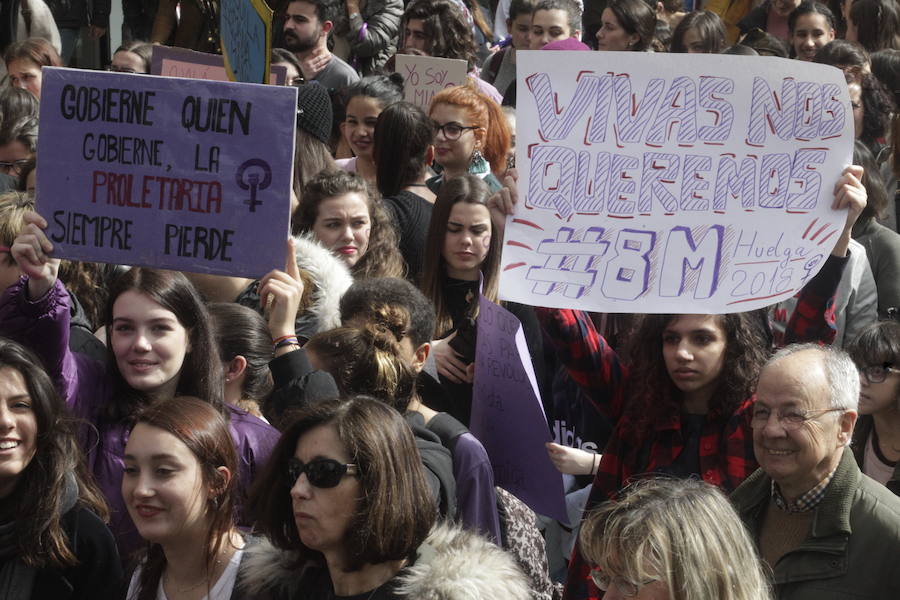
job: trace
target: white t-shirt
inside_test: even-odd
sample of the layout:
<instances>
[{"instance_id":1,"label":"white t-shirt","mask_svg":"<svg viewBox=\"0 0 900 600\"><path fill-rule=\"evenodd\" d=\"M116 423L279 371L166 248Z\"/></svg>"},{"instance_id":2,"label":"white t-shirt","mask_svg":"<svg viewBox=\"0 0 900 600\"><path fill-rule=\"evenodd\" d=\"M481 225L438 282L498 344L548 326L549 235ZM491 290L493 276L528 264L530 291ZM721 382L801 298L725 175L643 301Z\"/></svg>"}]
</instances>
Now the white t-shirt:
<instances>
[{"instance_id":1,"label":"white t-shirt","mask_svg":"<svg viewBox=\"0 0 900 600\"><path fill-rule=\"evenodd\" d=\"M236 581L241 560L244 550L240 549L234 553L224 571L207 595L203 597L203 600L230 600ZM139 592L139 580L143 565L139 565L135 570L131 578L126 598L129 600L136 600ZM157 591L156 600L168 600L163 588L163 582L161 577Z\"/></svg>"}]
</instances>

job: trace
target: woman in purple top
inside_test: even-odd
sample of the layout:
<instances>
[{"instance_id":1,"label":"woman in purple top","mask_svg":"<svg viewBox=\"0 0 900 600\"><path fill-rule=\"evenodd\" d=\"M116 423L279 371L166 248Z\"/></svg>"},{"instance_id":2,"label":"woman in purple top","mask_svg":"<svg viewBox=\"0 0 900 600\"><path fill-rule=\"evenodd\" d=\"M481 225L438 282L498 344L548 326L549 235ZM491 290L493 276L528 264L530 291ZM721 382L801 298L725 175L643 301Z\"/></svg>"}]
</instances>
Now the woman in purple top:
<instances>
[{"instance_id":1,"label":"woman in purple top","mask_svg":"<svg viewBox=\"0 0 900 600\"><path fill-rule=\"evenodd\" d=\"M206 308L197 292L182 273L135 268L120 276L111 286L104 322L108 357L105 365L68 349L70 297L57 277L59 260L50 256L54 248L43 232L47 222L34 212L26 216L27 224L10 249L25 277L7 289L0 303L0 333L24 342L39 354L72 412L84 422L78 437L88 456L89 465L111 508L110 525L123 558L142 545L141 538L126 510L120 491L123 474L123 456L131 420L140 408L152 401L177 395L194 395L212 404L226 416L239 454L238 483L240 505L255 474L263 467L279 435L275 429L246 412L225 403L222 372Z\"/></svg>"}]
</instances>

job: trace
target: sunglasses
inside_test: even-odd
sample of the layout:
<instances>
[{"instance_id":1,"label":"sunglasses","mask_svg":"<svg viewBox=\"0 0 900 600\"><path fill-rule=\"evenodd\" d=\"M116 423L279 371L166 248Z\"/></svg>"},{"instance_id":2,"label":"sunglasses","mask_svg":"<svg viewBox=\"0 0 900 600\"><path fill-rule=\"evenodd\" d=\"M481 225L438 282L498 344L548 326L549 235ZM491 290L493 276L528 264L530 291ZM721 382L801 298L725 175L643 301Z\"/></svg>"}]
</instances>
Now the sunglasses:
<instances>
[{"instance_id":1,"label":"sunglasses","mask_svg":"<svg viewBox=\"0 0 900 600\"><path fill-rule=\"evenodd\" d=\"M354 464L345 464L333 459L318 459L305 463L293 457L289 459L287 467L288 483L292 488L301 475L305 473L310 484L318 488L333 488L339 484L344 475L358 475L358 467Z\"/></svg>"}]
</instances>

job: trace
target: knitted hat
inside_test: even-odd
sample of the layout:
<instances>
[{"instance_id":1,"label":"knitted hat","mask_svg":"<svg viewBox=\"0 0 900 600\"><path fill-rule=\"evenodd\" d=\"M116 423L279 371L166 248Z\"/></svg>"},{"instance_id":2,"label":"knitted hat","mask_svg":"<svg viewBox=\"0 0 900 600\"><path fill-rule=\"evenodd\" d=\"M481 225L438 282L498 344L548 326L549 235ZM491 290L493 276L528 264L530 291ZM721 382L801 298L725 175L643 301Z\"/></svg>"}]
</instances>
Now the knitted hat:
<instances>
[{"instance_id":1,"label":"knitted hat","mask_svg":"<svg viewBox=\"0 0 900 600\"><path fill-rule=\"evenodd\" d=\"M298 93L296 124L298 129L302 129L325 144L329 143L332 127L333 114L331 100L327 88L315 82L297 85Z\"/></svg>"}]
</instances>

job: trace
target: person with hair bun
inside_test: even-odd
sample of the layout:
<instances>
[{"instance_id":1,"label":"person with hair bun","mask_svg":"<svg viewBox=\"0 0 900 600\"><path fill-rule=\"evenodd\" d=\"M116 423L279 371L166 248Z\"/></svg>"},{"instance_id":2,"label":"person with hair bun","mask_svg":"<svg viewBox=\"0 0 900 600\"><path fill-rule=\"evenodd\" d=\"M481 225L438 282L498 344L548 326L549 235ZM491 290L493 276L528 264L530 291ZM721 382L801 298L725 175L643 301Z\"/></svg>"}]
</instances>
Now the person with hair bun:
<instances>
[{"instance_id":1,"label":"person with hair bun","mask_svg":"<svg viewBox=\"0 0 900 600\"><path fill-rule=\"evenodd\" d=\"M345 171L357 173L374 187L376 183L376 167L374 159L374 131L378 117L383 110L393 104L403 100L403 77L396 73L391 75L370 75L348 86L341 94L345 116L339 127L345 141L354 154L353 158L336 160L336 165Z\"/></svg>"},{"instance_id":2,"label":"person with hair bun","mask_svg":"<svg viewBox=\"0 0 900 600\"><path fill-rule=\"evenodd\" d=\"M615 501L608 501L589 514L582 525L580 543L582 553L593 566L591 577L600 589L606 591L604 599L634 598L642 600L768 600L772 598L765 573L752 541L738 515L723 493L712 485L692 479L655 478L636 482L624 490Z\"/></svg>"},{"instance_id":3,"label":"person with hair bun","mask_svg":"<svg viewBox=\"0 0 900 600\"><path fill-rule=\"evenodd\" d=\"M502 188L499 178L505 173L507 166L507 154L511 138L506 119L498 104L469 84L446 88L433 96L429 109L429 116L434 120L435 132L435 162L442 167L442 173L426 182L430 189L437 194L445 179L469 173L483 179L493 193Z\"/></svg>"},{"instance_id":4,"label":"person with hair bun","mask_svg":"<svg viewBox=\"0 0 900 600\"><path fill-rule=\"evenodd\" d=\"M113 537L103 520L108 518L107 506L85 467L83 455L75 436L76 421L68 413L49 376L40 366L40 360L23 346L0 337L0 439L4 440L0 464L0 598L7 600L116 600L120 597L123 573Z\"/></svg>"},{"instance_id":5,"label":"person with hair bun","mask_svg":"<svg viewBox=\"0 0 900 600\"><path fill-rule=\"evenodd\" d=\"M122 494L130 514L140 534L149 543L146 552L132 576L127 595L127 600L187 599L228 600L233 597L246 543L234 524L238 459L226 419L209 403L191 396L177 396L152 403L137 414L125 449Z\"/></svg>"},{"instance_id":6,"label":"person with hair bun","mask_svg":"<svg viewBox=\"0 0 900 600\"><path fill-rule=\"evenodd\" d=\"M601 25L596 34L597 44L597 49L603 51L635 51L642 52L648 50L653 40L656 24L656 15L647 3L643 0L611 0L603 11Z\"/></svg>"},{"instance_id":7,"label":"person with hair bun","mask_svg":"<svg viewBox=\"0 0 900 600\"><path fill-rule=\"evenodd\" d=\"M269 539L249 551L245 592L252 598L281 598L393 600L454 600L487 599L526 600L531 598L525 577L507 554L485 539L450 524L436 522L436 513L412 434L401 414L383 402L364 396L326 402L305 409L285 432L275 450L269 468L256 489L252 505L257 516L257 529Z\"/></svg>"}]
</instances>

